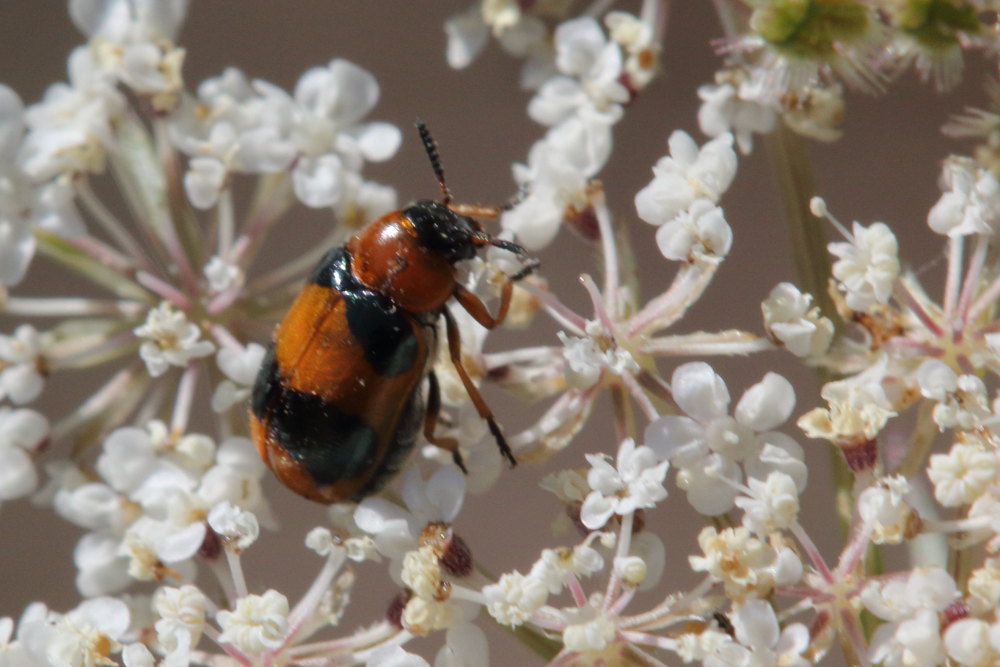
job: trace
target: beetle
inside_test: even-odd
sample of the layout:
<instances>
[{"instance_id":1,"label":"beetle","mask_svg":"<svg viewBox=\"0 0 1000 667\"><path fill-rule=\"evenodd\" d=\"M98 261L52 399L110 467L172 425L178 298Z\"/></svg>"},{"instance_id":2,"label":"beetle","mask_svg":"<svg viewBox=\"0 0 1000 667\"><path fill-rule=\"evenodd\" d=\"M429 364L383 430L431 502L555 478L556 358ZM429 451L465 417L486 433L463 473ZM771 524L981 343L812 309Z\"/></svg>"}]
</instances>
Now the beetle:
<instances>
[{"instance_id":1,"label":"beetle","mask_svg":"<svg viewBox=\"0 0 1000 667\"><path fill-rule=\"evenodd\" d=\"M444 321L450 358L480 417L486 421L502 454L513 467L517 463L492 413L463 366L458 326L446 306L452 299L489 330L503 322L510 304L513 283L531 273L538 265L519 244L490 236L475 217L498 217L500 208L455 203L447 186L435 143L424 123L416 125L440 188L441 201L421 200L370 223L344 244L329 251L320 261L274 333L253 388L249 418L251 435L263 460L286 486L307 498L324 503L357 501L380 490L400 468L422 429L426 440L452 453L453 461L465 472L457 441L433 433L440 410L440 388L431 365L439 320ZM515 253L523 267L504 281L497 314L493 317L484 303L457 280L456 264L491 246ZM427 379L426 402L421 387Z\"/></svg>"}]
</instances>

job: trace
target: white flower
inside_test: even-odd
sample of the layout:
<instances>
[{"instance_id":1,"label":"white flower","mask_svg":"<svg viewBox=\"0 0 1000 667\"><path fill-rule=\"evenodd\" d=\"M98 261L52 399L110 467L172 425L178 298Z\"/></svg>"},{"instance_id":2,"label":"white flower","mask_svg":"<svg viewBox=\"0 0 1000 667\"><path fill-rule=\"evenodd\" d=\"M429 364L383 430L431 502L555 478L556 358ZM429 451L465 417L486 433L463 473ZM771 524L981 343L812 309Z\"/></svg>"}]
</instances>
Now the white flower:
<instances>
[{"instance_id":1,"label":"white flower","mask_svg":"<svg viewBox=\"0 0 1000 667\"><path fill-rule=\"evenodd\" d=\"M443 596L440 559L433 546L425 545L417 549L407 552L403 560L401 575L401 582L417 596L429 600L441 601Z\"/></svg>"},{"instance_id":2,"label":"white flower","mask_svg":"<svg viewBox=\"0 0 1000 667\"><path fill-rule=\"evenodd\" d=\"M358 172L364 161L384 161L393 156L401 143L401 133L394 125L379 122L358 124L378 102L379 85L371 73L343 59L334 59L326 68L311 68L301 76L294 90L294 123L293 139L302 156L293 168L292 173L296 193L305 204L315 207L335 205L341 200L345 191L346 172Z\"/></svg>"},{"instance_id":3,"label":"white flower","mask_svg":"<svg viewBox=\"0 0 1000 667\"><path fill-rule=\"evenodd\" d=\"M923 610L942 611L960 595L954 580L946 571L940 568L916 568L905 578L894 578L883 582L873 581L862 590L860 597L866 608L878 617L888 621L899 621L915 615Z\"/></svg>"},{"instance_id":4,"label":"white flower","mask_svg":"<svg viewBox=\"0 0 1000 667\"><path fill-rule=\"evenodd\" d=\"M638 587L645 582L648 569L644 560L637 556L630 556L626 557L615 559L615 571L622 579L624 585L631 587Z\"/></svg>"},{"instance_id":5,"label":"white flower","mask_svg":"<svg viewBox=\"0 0 1000 667\"><path fill-rule=\"evenodd\" d=\"M155 623L158 642L169 652L196 647L205 626L207 600L204 595L196 586L185 585L178 588L162 587L157 590L153 598L153 609L160 618Z\"/></svg>"},{"instance_id":6,"label":"white flower","mask_svg":"<svg viewBox=\"0 0 1000 667\"><path fill-rule=\"evenodd\" d=\"M765 600L771 593L775 585L788 585L797 582L803 574L802 563L790 548L784 547L776 548L754 537L746 527L728 528L719 531L712 527L706 527L699 533L698 542L704 556L690 556L689 561L693 570L706 572L724 583L726 594L737 601L751 595Z\"/></svg>"},{"instance_id":7,"label":"white flower","mask_svg":"<svg viewBox=\"0 0 1000 667\"><path fill-rule=\"evenodd\" d=\"M948 656L960 664L977 667L996 664L1000 657L1000 628L996 623L990 624L980 618L964 618L951 623L944 632L944 643Z\"/></svg>"},{"instance_id":8,"label":"white flower","mask_svg":"<svg viewBox=\"0 0 1000 667\"><path fill-rule=\"evenodd\" d=\"M659 64L657 39L655 25L647 18L640 18L625 11L610 11L603 18L611 39L622 47L627 55L624 66L622 79L631 90L637 91L645 88L658 71Z\"/></svg>"},{"instance_id":9,"label":"white flower","mask_svg":"<svg viewBox=\"0 0 1000 667\"><path fill-rule=\"evenodd\" d=\"M462 621L461 608L450 600L441 601L415 596L408 601L401 618L403 627L410 633L419 635L449 628Z\"/></svg>"},{"instance_id":10,"label":"white flower","mask_svg":"<svg viewBox=\"0 0 1000 667\"><path fill-rule=\"evenodd\" d=\"M21 281L34 254L35 246L35 237L31 226L25 221L11 218L0 214L0 285L14 285Z\"/></svg>"},{"instance_id":11,"label":"white flower","mask_svg":"<svg viewBox=\"0 0 1000 667\"><path fill-rule=\"evenodd\" d=\"M214 206L218 201L221 192L226 183L227 170L224 164L217 157L199 156L191 159L189 163L189 168L183 179L185 191L190 202L197 209L206 210Z\"/></svg>"},{"instance_id":12,"label":"white flower","mask_svg":"<svg viewBox=\"0 0 1000 667\"><path fill-rule=\"evenodd\" d=\"M426 525L433 522L450 523L458 514L464 501L465 483L463 474L453 465L446 465L439 468L425 484L416 466L409 467L403 480L403 497L407 510L382 498L370 497L363 500L354 511L354 521L361 530L371 535L379 553L391 559L394 563L393 576L397 576L405 554L418 548L417 541Z\"/></svg>"},{"instance_id":13,"label":"white flower","mask_svg":"<svg viewBox=\"0 0 1000 667\"><path fill-rule=\"evenodd\" d=\"M940 621L936 612L929 609L923 609L911 617L896 623L887 623L877 629L871 641L868 656L871 661L890 667L934 667L943 663L945 659L945 651L941 636Z\"/></svg>"},{"instance_id":14,"label":"white flower","mask_svg":"<svg viewBox=\"0 0 1000 667\"><path fill-rule=\"evenodd\" d=\"M296 193L301 201L308 206L314 208L320 208L332 206L340 201L344 193L347 171L341 158L334 154L326 154L318 156L310 156L301 158L293 173L293 181Z\"/></svg>"},{"instance_id":15,"label":"white flower","mask_svg":"<svg viewBox=\"0 0 1000 667\"><path fill-rule=\"evenodd\" d=\"M942 431L946 429L973 430L991 415L987 394L986 386L980 378L971 374L957 375L949 365L938 359L928 359L923 362L916 372L916 379L923 396L937 401L932 414L934 421Z\"/></svg>"},{"instance_id":16,"label":"white flower","mask_svg":"<svg viewBox=\"0 0 1000 667\"><path fill-rule=\"evenodd\" d=\"M101 459L101 470L113 470L112 480L127 497L128 503L102 484L84 485L74 492L57 494L57 506L62 513L71 512L71 519L97 529L111 527L118 531L120 543L117 554L128 558L129 573L141 580L156 578L164 563L174 569L190 569L189 560L204 543L207 529L205 518L213 506L227 500L243 509L253 511L267 526L271 521L270 512L262 493L260 480L265 469L251 442L245 438L229 438L216 449L213 445L207 449L215 455L206 463L202 445L188 448L178 456L168 448L163 453L156 451L156 442L137 429L121 429L115 432L108 458ZM80 497L87 488L101 489L85 513L75 509L81 502ZM120 461L121 470L116 468L115 461Z\"/></svg>"},{"instance_id":17,"label":"white flower","mask_svg":"<svg viewBox=\"0 0 1000 667\"><path fill-rule=\"evenodd\" d=\"M548 588L544 582L532 576L525 576L516 571L502 575L498 583L486 586L482 592L486 600L488 613L499 623L513 627L525 623L539 609L544 605L548 597Z\"/></svg>"},{"instance_id":18,"label":"white flower","mask_svg":"<svg viewBox=\"0 0 1000 667\"><path fill-rule=\"evenodd\" d=\"M15 329L12 336L0 335L0 400L7 398L13 403L22 405L30 402L39 396L44 387L45 379L39 369L45 366L43 351L44 338L35 328L27 324L22 324Z\"/></svg>"},{"instance_id":19,"label":"white flower","mask_svg":"<svg viewBox=\"0 0 1000 667\"><path fill-rule=\"evenodd\" d=\"M99 530L84 535L77 544L73 553L73 562L78 571L75 582L78 592L87 597L120 593L135 581L128 575L128 561L120 556L121 538L109 530Z\"/></svg>"},{"instance_id":20,"label":"white flower","mask_svg":"<svg viewBox=\"0 0 1000 667\"><path fill-rule=\"evenodd\" d=\"M746 391L739 401L733 416L728 415L730 397L724 381L709 365L702 362L691 362L675 368L671 385L674 400L686 416L668 415L655 420L647 427L645 439L658 455L669 460L678 470L678 485L686 491L689 502L700 512L707 515L720 515L732 507L743 475L738 464L742 462L752 478L765 479L772 470L778 469L791 476L800 492L805 488L806 474L801 447L790 437L772 430L788 419L795 405L795 393L789 382L777 374L768 373L763 380Z\"/></svg>"},{"instance_id":21,"label":"white flower","mask_svg":"<svg viewBox=\"0 0 1000 667\"><path fill-rule=\"evenodd\" d=\"M120 650L118 642L129 628L130 614L127 605L119 600L107 597L100 597L84 601L73 610L63 615L45 611L43 605L36 611L28 610L19 625L18 635L28 655L34 661L27 664L70 665L97 665L110 663L111 653Z\"/></svg>"},{"instance_id":22,"label":"white flower","mask_svg":"<svg viewBox=\"0 0 1000 667\"><path fill-rule=\"evenodd\" d=\"M565 585L567 577L571 574L580 577L590 576L604 568L604 561L599 552L586 542L573 548L545 549L541 552L540 558L532 565L529 576L545 583L550 594L559 594Z\"/></svg>"},{"instance_id":23,"label":"white flower","mask_svg":"<svg viewBox=\"0 0 1000 667\"><path fill-rule=\"evenodd\" d=\"M444 27L447 37L446 58L449 66L455 69L462 69L470 65L482 50L485 45L489 35L488 29L483 19L481 7L477 4L472 4L465 10L448 18L445 23Z\"/></svg>"},{"instance_id":24,"label":"white flower","mask_svg":"<svg viewBox=\"0 0 1000 667\"><path fill-rule=\"evenodd\" d=\"M995 451L986 451L981 446L971 443L955 442L947 454L935 454L930 457L927 472L928 477L934 486L934 496L944 507L953 507L970 504L975 501L996 478L1000 468L1000 462Z\"/></svg>"},{"instance_id":25,"label":"white flower","mask_svg":"<svg viewBox=\"0 0 1000 667\"><path fill-rule=\"evenodd\" d=\"M576 470L561 470L544 477L540 483L541 488L554 494L561 503L568 505L582 502L590 490L585 476Z\"/></svg>"},{"instance_id":26,"label":"white flower","mask_svg":"<svg viewBox=\"0 0 1000 667\"><path fill-rule=\"evenodd\" d=\"M828 349L833 338L834 326L830 319L821 315L818 307L812 307L813 295L800 292L796 286L790 283L784 282L776 285L762 304L765 325L772 337L786 347L793 354L799 357L814 357L824 354Z\"/></svg>"},{"instance_id":27,"label":"white flower","mask_svg":"<svg viewBox=\"0 0 1000 667\"><path fill-rule=\"evenodd\" d=\"M725 219L722 209L705 199L698 199L686 210L682 211L670 221L660 226L656 233L656 241L661 253L665 258L677 261L687 261L698 260L712 262L717 262L727 255L732 245L732 230Z\"/></svg>"},{"instance_id":28,"label":"white flower","mask_svg":"<svg viewBox=\"0 0 1000 667\"><path fill-rule=\"evenodd\" d=\"M538 123L554 127L587 106L602 112L629 101L629 92L620 81L624 65L621 49L617 43L608 41L595 18L585 16L566 21L555 29L556 66L563 75L552 78L543 84L529 104L528 115Z\"/></svg>"},{"instance_id":29,"label":"white flower","mask_svg":"<svg viewBox=\"0 0 1000 667\"><path fill-rule=\"evenodd\" d=\"M203 357L212 353L216 349L210 341L200 340L201 332L197 325L189 322L184 312L174 310L169 302L164 301L156 308L150 310L145 323L134 329L135 336L149 339L140 346L140 354L151 376L156 377L165 373L170 366L186 366L191 359Z\"/></svg>"},{"instance_id":30,"label":"white flower","mask_svg":"<svg viewBox=\"0 0 1000 667\"><path fill-rule=\"evenodd\" d=\"M583 337L571 336L561 331L557 334L564 346L563 355L566 363L565 374L567 383L578 389L588 389L599 381L605 369L617 376L626 373L633 374L639 372L639 366L630 352L620 347L614 345L602 350L594 339L607 336L598 322L590 320L585 327L587 336Z\"/></svg>"},{"instance_id":31,"label":"white flower","mask_svg":"<svg viewBox=\"0 0 1000 667\"><path fill-rule=\"evenodd\" d=\"M989 169L979 168L971 158L960 158L952 157L944 162L941 177L943 194L928 214L928 223L933 231L953 238L974 234L993 234L1000 224L1000 184Z\"/></svg>"},{"instance_id":32,"label":"white flower","mask_svg":"<svg viewBox=\"0 0 1000 667\"><path fill-rule=\"evenodd\" d=\"M212 257L203 269L203 273L209 283L209 287L211 292L216 294L223 291L233 289L241 286L244 280L243 270L236 264L231 263L216 255Z\"/></svg>"},{"instance_id":33,"label":"white flower","mask_svg":"<svg viewBox=\"0 0 1000 667\"><path fill-rule=\"evenodd\" d=\"M0 407L0 502L22 497L34 492L38 484L38 475L34 462L34 455L47 440L49 433L49 424L46 418L35 410Z\"/></svg>"},{"instance_id":34,"label":"white flower","mask_svg":"<svg viewBox=\"0 0 1000 667\"><path fill-rule=\"evenodd\" d=\"M72 0L69 5L70 14L77 27L91 38L90 47L98 54L102 67L140 94L150 95L153 106L157 111L169 111L174 107L176 96L182 86L180 71L185 52L172 44L186 13L188 0L141 0L134 2L127 0Z\"/></svg>"},{"instance_id":35,"label":"white flower","mask_svg":"<svg viewBox=\"0 0 1000 667\"><path fill-rule=\"evenodd\" d=\"M429 663L420 656L405 651L401 646L395 645L384 645L375 649L365 663L366 667L430 667Z\"/></svg>"},{"instance_id":36,"label":"white flower","mask_svg":"<svg viewBox=\"0 0 1000 667\"><path fill-rule=\"evenodd\" d=\"M514 233L520 243L530 250L538 250L551 243L569 209L582 210L587 207L587 185L606 163L612 148L611 126L617 121L619 113L605 113L584 109L549 130L544 138L536 142L530 150L527 165L515 165L514 174L519 186L528 190L528 196L501 216L502 228Z\"/></svg>"},{"instance_id":37,"label":"white flower","mask_svg":"<svg viewBox=\"0 0 1000 667\"><path fill-rule=\"evenodd\" d=\"M578 652L601 651L615 638L617 629L614 623L605 612L590 605L586 605L577 609L570 609L563 612L566 625L563 631L563 643L566 650Z\"/></svg>"},{"instance_id":38,"label":"white flower","mask_svg":"<svg viewBox=\"0 0 1000 667\"><path fill-rule=\"evenodd\" d=\"M122 661L125 667L155 667L156 662L154 656L146 645L138 643L133 643L124 646L121 655Z\"/></svg>"},{"instance_id":39,"label":"white flower","mask_svg":"<svg viewBox=\"0 0 1000 667\"><path fill-rule=\"evenodd\" d=\"M263 81L249 82L237 68L228 68L221 76L206 80L199 86L197 100L185 100L171 118L170 136L178 148L193 158L188 167L197 171L192 175L188 195L196 205L206 204L219 195L217 189L224 185L218 167L206 162L193 162L199 157L213 160L229 171L249 173L273 173L287 168L296 155L296 147L291 136L292 130L294 103L287 93Z\"/></svg>"},{"instance_id":40,"label":"white flower","mask_svg":"<svg viewBox=\"0 0 1000 667\"><path fill-rule=\"evenodd\" d=\"M227 499L213 506L209 512L207 521L212 530L219 535L227 546L237 552L245 550L254 543L259 535L259 525L254 514L236 507Z\"/></svg>"},{"instance_id":41,"label":"white flower","mask_svg":"<svg viewBox=\"0 0 1000 667\"><path fill-rule=\"evenodd\" d=\"M750 495L737 497L734 503L744 511L743 524L759 535L766 535L789 527L796 521L799 509L798 490L794 481L789 475L777 470L771 472L765 480L750 478L748 482Z\"/></svg>"},{"instance_id":42,"label":"white flower","mask_svg":"<svg viewBox=\"0 0 1000 667\"><path fill-rule=\"evenodd\" d=\"M873 526L872 541L877 544L899 544L906 538L910 520L913 512L905 500L905 496L910 490L909 484L903 476L884 477L863 491L858 498L858 512L862 519Z\"/></svg>"},{"instance_id":43,"label":"white flower","mask_svg":"<svg viewBox=\"0 0 1000 667\"><path fill-rule=\"evenodd\" d=\"M878 434L889 418L896 414L881 384L887 372L888 356L883 353L864 371L852 377L826 383L821 392L822 398L828 402L829 408L817 408L800 417L796 424L810 437L828 439L832 441L860 439L871 440Z\"/></svg>"},{"instance_id":44,"label":"white flower","mask_svg":"<svg viewBox=\"0 0 1000 667\"><path fill-rule=\"evenodd\" d=\"M768 134L775 128L777 116L774 106L766 96L767 86L763 77L757 76L748 79L746 75L735 72L727 73L723 72L716 76L719 83L699 87L698 94L702 101L698 114L699 127L707 136L716 137L731 131L735 136L738 147L743 154L750 154L753 146L753 134Z\"/></svg>"},{"instance_id":45,"label":"white flower","mask_svg":"<svg viewBox=\"0 0 1000 667\"><path fill-rule=\"evenodd\" d=\"M800 623L792 623L782 629L770 603L763 600L749 599L736 606L730 616L736 638L742 646L729 645L722 652L724 659L716 661L706 660L705 666L726 665L780 665L784 667L806 667L812 663L802 655L810 648L809 629Z\"/></svg>"},{"instance_id":46,"label":"white flower","mask_svg":"<svg viewBox=\"0 0 1000 667\"><path fill-rule=\"evenodd\" d=\"M586 458L592 467L588 474L588 482L593 491L585 498L580 512L581 522L591 530L602 527L614 514L622 515L631 513L638 509L654 507L656 503L668 496L663 484L669 464L666 460L659 460L651 448L646 446L636 447L633 439L629 438L622 441L619 448L615 467L610 464L606 455L587 454Z\"/></svg>"},{"instance_id":47,"label":"white flower","mask_svg":"<svg viewBox=\"0 0 1000 667\"><path fill-rule=\"evenodd\" d=\"M831 270L846 298L847 305L855 311L866 311L875 305L887 303L900 272L897 240L890 228L885 223L877 222L866 228L856 221L853 226L853 232L848 242L835 242L828 245L829 251L838 258Z\"/></svg>"},{"instance_id":48,"label":"white flower","mask_svg":"<svg viewBox=\"0 0 1000 667\"><path fill-rule=\"evenodd\" d=\"M219 642L227 642L246 654L257 655L279 647L283 644L288 625L289 605L286 597L275 590L268 590L262 595L247 595L239 599L233 611L220 611L216 618L222 631L218 639Z\"/></svg>"},{"instance_id":49,"label":"white flower","mask_svg":"<svg viewBox=\"0 0 1000 667\"><path fill-rule=\"evenodd\" d=\"M670 156L661 158L653 168L654 179L635 196L635 203L639 217L655 226L670 222L700 199L708 200L712 204L716 204L732 182L736 171L736 155L732 148L733 138L728 132L712 140L699 149L693 139L685 132L678 130L669 137Z\"/></svg>"},{"instance_id":50,"label":"white flower","mask_svg":"<svg viewBox=\"0 0 1000 667\"><path fill-rule=\"evenodd\" d=\"M174 39L185 17L188 4L187 0L70 0L69 7L70 16L77 27L89 37L100 36L117 43L125 43L133 40Z\"/></svg>"},{"instance_id":51,"label":"white flower","mask_svg":"<svg viewBox=\"0 0 1000 667\"><path fill-rule=\"evenodd\" d=\"M252 387L263 361L266 350L260 344L251 342L245 348L231 347L227 346L221 347L216 357L216 362L219 368L227 378L220 383L212 397L212 409L216 412L222 412L243 401L249 396Z\"/></svg>"},{"instance_id":52,"label":"white flower","mask_svg":"<svg viewBox=\"0 0 1000 667\"><path fill-rule=\"evenodd\" d=\"M985 558L982 566L972 571L969 578L968 589L971 597L970 601L974 604L980 604L986 608L995 607L1000 601L1000 558Z\"/></svg>"},{"instance_id":53,"label":"white flower","mask_svg":"<svg viewBox=\"0 0 1000 667\"><path fill-rule=\"evenodd\" d=\"M446 629L446 644L438 652L435 663L435 667L476 667L487 664L487 658L489 654L489 646L485 634L478 626L473 623L463 621L454 623Z\"/></svg>"}]
</instances>

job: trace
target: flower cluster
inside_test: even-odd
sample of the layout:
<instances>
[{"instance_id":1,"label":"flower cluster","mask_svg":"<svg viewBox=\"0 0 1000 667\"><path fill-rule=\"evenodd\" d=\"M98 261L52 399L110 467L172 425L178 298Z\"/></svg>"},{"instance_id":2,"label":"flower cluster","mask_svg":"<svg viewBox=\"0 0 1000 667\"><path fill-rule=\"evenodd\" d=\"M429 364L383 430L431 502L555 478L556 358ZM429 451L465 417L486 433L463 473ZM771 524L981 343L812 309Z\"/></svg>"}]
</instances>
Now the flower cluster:
<instances>
[{"instance_id":1,"label":"flower cluster","mask_svg":"<svg viewBox=\"0 0 1000 667\"><path fill-rule=\"evenodd\" d=\"M699 663L708 667L818 664L837 647L845 664L985 666L1000 663L1000 277L995 239L1000 220L1000 86L992 85L993 110L970 109L947 125L949 135L979 141L971 154L946 156L927 226L944 244L943 286L927 288L935 273L906 268L907 241L886 222L842 224L815 192L785 192L801 220L801 280L759 288L762 320L717 331L692 330L683 320L713 286L749 216L724 202L759 134L780 171L805 164L790 133L827 142L839 138L847 88L880 95L908 67L943 92L955 86L970 49L997 58L996 3L983 0L716 0L722 62L712 82L699 88L702 141L683 131L657 127L650 135L667 144L647 183L618 203L598 179L616 149L615 130L659 74L670 2L644 0L636 13L564 0L482 0L447 20L442 45L452 68L470 67L491 41L520 61L527 116L545 130L512 169L511 203L498 209L452 203L431 140L425 139L446 207L498 216L502 233L469 232L491 246L455 270L457 308L418 315L421 326L442 315L422 386L405 397L411 413L381 446L394 447L422 422L427 441L386 492L334 505L304 540L320 564L299 597L272 588L268 570L248 578L244 555L279 527L263 482L274 457L248 437L246 406L256 383L275 384L264 342L316 262L366 223L396 207L395 189L366 177L367 164L392 159L403 139L396 125L369 119L381 92L375 74L339 57L307 70L290 92L231 67L193 87L184 78L185 49L176 43L188 0L68 0L68 11L86 42L69 53L67 78L31 104L0 84L0 312L17 322L0 336L0 503L30 499L83 532L72 555L81 603L62 613L39 601L0 622L0 665L242 665L480 665L489 661L488 623L503 626L553 665ZM504 438L473 386L483 382L545 406L505 437L518 464L550 467L541 485L559 508L552 535L527 544L527 566L493 562L469 536L466 494L492 494L502 466L492 443ZM265 270L257 260L294 206L326 211L332 222L327 236L290 261ZM587 308L577 308L564 275L535 273L516 252L549 248L567 226L595 249L594 269L573 265ZM809 392L773 370L744 386L730 368L705 359L785 352L818 373L820 404L803 404ZM500 296L501 319L519 326L542 312L559 329L518 347L498 347L481 303ZM347 628L342 620L356 590L365 598L371 571L398 591L383 613ZM20 291L47 260L97 288L48 297ZM805 447L831 447L838 465L836 500L819 497ZM50 414L45 398L65 391L86 368L104 382L62 414ZM704 521L690 546L663 539L666 508ZM612 405L612 445L586 439L595 405ZM836 511L844 539L829 553L832 520L815 528L801 517L814 504ZM321 345L380 351L352 329L351 340L323 334ZM652 271L635 266L632 237L657 250ZM386 258L391 279L407 275L407 256ZM364 453L358 443L328 442L329 452ZM818 223L843 238L809 248L822 233ZM880 556L907 549L911 564L903 566ZM326 401L295 386L299 403ZM296 474L327 484L305 463ZM428 419L418 411L426 385Z\"/></svg>"}]
</instances>

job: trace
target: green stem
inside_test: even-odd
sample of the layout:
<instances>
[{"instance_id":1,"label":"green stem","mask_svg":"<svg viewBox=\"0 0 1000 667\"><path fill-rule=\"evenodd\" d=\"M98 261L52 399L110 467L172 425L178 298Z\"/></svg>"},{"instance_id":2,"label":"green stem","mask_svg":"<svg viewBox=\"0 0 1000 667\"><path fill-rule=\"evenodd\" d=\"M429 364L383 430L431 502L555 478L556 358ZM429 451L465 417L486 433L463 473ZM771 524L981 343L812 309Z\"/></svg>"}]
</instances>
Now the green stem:
<instances>
[{"instance_id":1,"label":"green stem","mask_svg":"<svg viewBox=\"0 0 1000 667\"><path fill-rule=\"evenodd\" d=\"M768 136L766 144L770 161L781 195L797 273L805 291L813 295L814 302L820 309L821 313L837 324L839 320L835 305L827 289L831 268L823 220L813 215L810 210L810 200L816 193L811 164L805 142L802 137L796 134L782 124Z\"/></svg>"}]
</instances>

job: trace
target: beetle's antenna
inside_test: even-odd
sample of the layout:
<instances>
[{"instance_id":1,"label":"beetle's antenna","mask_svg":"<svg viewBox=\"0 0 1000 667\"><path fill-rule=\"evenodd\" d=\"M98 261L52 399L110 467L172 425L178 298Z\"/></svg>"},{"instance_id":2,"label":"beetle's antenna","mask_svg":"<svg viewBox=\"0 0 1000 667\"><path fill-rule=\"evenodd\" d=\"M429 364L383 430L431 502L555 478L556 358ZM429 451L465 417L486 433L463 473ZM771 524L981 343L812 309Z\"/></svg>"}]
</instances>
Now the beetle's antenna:
<instances>
[{"instance_id":1,"label":"beetle's antenna","mask_svg":"<svg viewBox=\"0 0 1000 667\"><path fill-rule=\"evenodd\" d=\"M451 193L446 183L436 144L427 127L423 122L418 120L416 124L422 142L439 185L441 193L441 203L447 206L453 201Z\"/></svg>"}]
</instances>

